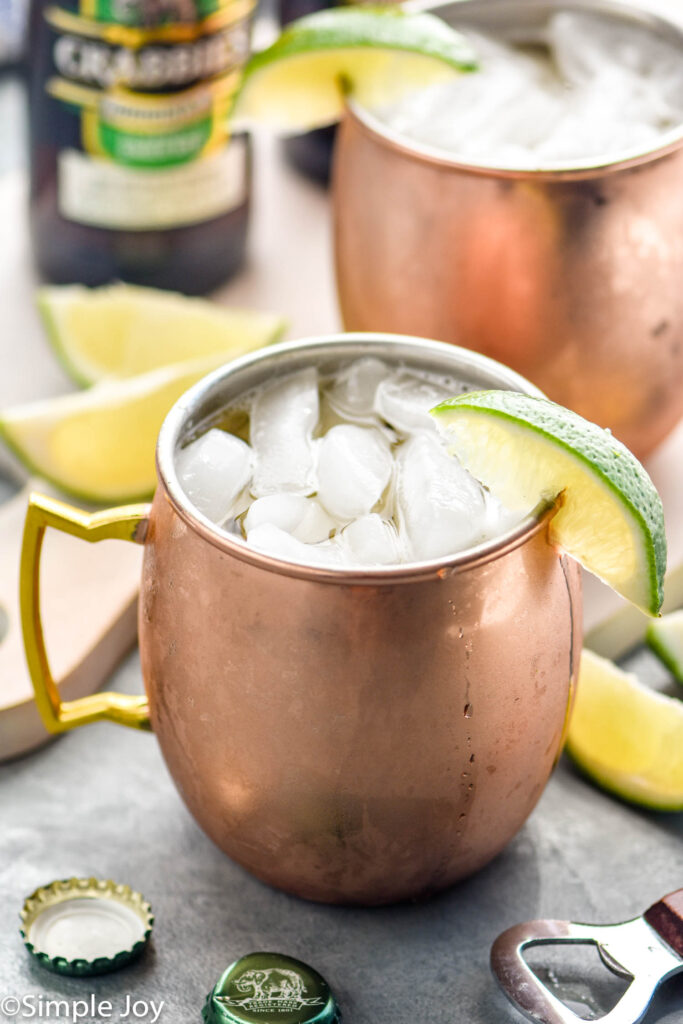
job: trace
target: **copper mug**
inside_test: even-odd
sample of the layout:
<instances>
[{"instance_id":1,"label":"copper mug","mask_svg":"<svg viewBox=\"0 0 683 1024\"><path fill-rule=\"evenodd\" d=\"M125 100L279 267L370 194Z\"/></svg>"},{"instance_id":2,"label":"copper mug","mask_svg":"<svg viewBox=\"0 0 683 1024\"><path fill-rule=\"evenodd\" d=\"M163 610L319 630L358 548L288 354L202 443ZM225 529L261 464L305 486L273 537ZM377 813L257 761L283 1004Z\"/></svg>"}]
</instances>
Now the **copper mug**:
<instances>
[{"instance_id":1,"label":"copper mug","mask_svg":"<svg viewBox=\"0 0 683 1024\"><path fill-rule=\"evenodd\" d=\"M316 364L324 372L363 354L458 378L472 387L536 391L514 372L470 351L419 339L371 335L343 335L269 348L230 363L197 384L175 405L162 426L157 447L158 485L153 503L87 514L40 495L30 498L22 557L22 616L27 657L43 721L53 733L101 719L154 731L179 792L201 827L228 855L266 882L307 898L328 902L378 904L432 893L479 869L502 849L533 810L560 752L581 648L581 593L578 567L547 542L548 509L541 507L508 533L471 550L427 562L361 571L294 565L253 550L211 523L190 504L176 477L175 454L184 441L240 394L275 376ZM40 621L39 570L41 544L47 526L67 531L90 541L114 537L145 545L138 630L146 697L104 693L63 703L50 672Z\"/></svg>"},{"instance_id":2,"label":"copper mug","mask_svg":"<svg viewBox=\"0 0 683 1024\"><path fill-rule=\"evenodd\" d=\"M437 338L483 352L523 373L550 397L614 431L640 458L652 450L679 421L683 406L683 128L670 133L657 148L618 161L605 158L544 171L504 171L491 166L464 164L446 153L411 141L385 127L371 114L352 103L347 110L337 141L333 179L337 286L343 321L348 330L399 331ZM583 9L653 26L683 47L683 34L678 26L621 3L586 0L468 0L434 7L450 23L503 35L532 33L553 9Z\"/></svg>"}]
</instances>

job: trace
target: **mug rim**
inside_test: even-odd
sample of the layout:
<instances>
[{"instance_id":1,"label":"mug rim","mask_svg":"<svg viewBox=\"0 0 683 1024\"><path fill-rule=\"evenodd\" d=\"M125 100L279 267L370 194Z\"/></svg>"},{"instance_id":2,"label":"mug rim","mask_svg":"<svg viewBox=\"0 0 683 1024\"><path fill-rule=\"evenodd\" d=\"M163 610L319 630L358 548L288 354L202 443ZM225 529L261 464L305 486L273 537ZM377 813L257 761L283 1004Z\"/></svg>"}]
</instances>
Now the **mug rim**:
<instances>
[{"instance_id":1,"label":"mug rim","mask_svg":"<svg viewBox=\"0 0 683 1024\"><path fill-rule=\"evenodd\" d=\"M482 161L463 160L438 147L417 141L383 123L380 118L350 97L345 102L345 116L351 118L371 136L379 140L388 148L420 162L477 176L504 179L543 181L570 181L599 178L620 171L646 165L676 152L683 147L683 122L661 135L655 145L645 148L639 147L611 156L606 155L563 162L549 162L538 168L508 166ZM452 8L454 12L488 7L497 12L505 11L509 19L511 8L573 10L616 17L652 29L661 37L673 33L677 37L683 60L683 23L679 24L660 13L650 12L622 0L563 0L561 5L549 0L521 0L502 5L498 0L429 0L410 0L404 6L409 12L427 12L442 16L443 9Z\"/></svg>"},{"instance_id":2,"label":"mug rim","mask_svg":"<svg viewBox=\"0 0 683 1024\"><path fill-rule=\"evenodd\" d=\"M381 347L386 342L395 354L419 351L437 357L447 355L453 357L452 373L456 374L458 360L483 374L495 375L512 389L543 398L541 391L519 374L494 360L468 349L446 343L411 336L377 332L340 332L271 345L230 361L208 374L184 393L167 414L159 433L156 450L156 465L159 488L186 525L213 546L242 561L281 575L335 584L358 585L389 585L465 571L498 558L522 545L544 529L555 506L553 502L544 498L518 523L500 535L447 556L426 560L371 567L325 567L284 560L251 547L244 541L232 536L194 507L181 485L175 469L175 453L188 431L187 427L193 416L198 424L211 417L209 412L201 414L202 405L213 392L217 392L225 380L253 367L262 368L270 362L285 362L290 354L330 356L353 343ZM353 358L351 353L345 357L342 352L336 359ZM368 350L367 356L376 355L376 351ZM317 364L314 357L308 365Z\"/></svg>"}]
</instances>

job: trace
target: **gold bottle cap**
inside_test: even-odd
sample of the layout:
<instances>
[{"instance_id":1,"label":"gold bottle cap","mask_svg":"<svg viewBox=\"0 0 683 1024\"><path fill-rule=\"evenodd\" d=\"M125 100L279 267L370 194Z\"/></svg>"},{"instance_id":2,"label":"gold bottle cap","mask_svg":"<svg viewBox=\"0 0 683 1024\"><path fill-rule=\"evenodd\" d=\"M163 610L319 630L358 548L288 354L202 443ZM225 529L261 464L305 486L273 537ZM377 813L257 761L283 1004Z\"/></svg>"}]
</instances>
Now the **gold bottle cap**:
<instances>
[{"instance_id":1,"label":"gold bottle cap","mask_svg":"<svg viewBox=\"0 0 683 1024\"><path fill-rule=\"evenodd\" d=\"M90 976L116 970L140 955L149 940L154 920L151 908L142 895L128 886L93 878L71 878L39 888L25 900L20 916L22 921L21 935L28 950L45 968L65 975Z\"/></svg>"}]
</instances>

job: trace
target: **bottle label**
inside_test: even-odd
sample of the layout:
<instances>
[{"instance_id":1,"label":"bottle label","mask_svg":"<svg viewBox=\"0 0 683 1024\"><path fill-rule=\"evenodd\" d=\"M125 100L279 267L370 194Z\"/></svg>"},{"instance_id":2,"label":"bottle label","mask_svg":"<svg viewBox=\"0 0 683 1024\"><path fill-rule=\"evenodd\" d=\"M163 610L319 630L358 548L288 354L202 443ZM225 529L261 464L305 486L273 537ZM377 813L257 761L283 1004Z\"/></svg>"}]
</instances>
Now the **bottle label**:
<instances>
[{"instance_id":1,"label":"bottle label","mask_svg":"<svg viewBox=\"0 0 683 1024\"><path fill-rule=\"evenodd\" d=\"M75 150L64 150L58 157L58 201L61 215L67 219L92 226L116 230L163 229L183 226L212 219L240 206L247 198L247 157L245 139L237 136L227 147L215 154L172 169L136 172L115 163L96 159Z\"/></svg>"},{"instance_id":2,"label":"bottle label","mask_svg":"<svg viewBox=\"0 0 683 1024\"><path fill-rule=\"evenodd\" d=\"M255 0L81 0L78 12L54 5L44 11L50 29L51 69L45 89L77 123L58 156L58 192L60 211L65 218L99 227L134 230L169 228L216 218L246 200L247 165L244 140L229 141L228 114L249 49L250 16Z\"/></svg>"}]
</instances>

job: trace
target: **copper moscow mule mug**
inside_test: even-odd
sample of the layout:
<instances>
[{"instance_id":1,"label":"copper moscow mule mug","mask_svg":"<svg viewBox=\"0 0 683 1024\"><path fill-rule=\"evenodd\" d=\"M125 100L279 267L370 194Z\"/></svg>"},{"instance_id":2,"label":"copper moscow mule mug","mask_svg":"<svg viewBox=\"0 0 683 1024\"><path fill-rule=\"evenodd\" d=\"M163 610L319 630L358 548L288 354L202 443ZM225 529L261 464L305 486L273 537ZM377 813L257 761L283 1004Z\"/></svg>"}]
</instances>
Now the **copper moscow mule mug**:
<instances>
[{"instance_id":1,"label":"copper moscow mule mug","mask_svg":"<svg viewBox=\"0 0 683 1024\"><path fill-rule=\"evenodd\" d=\"M181 796L203 829L227 854L265 881L299 895L321 901L377 904L431 893L484 866L519 829L538 800L561 749L581 647L581 595L578 568L547 541L548 509L542 507L506 534L473 549L433 561L361 571L292 565L251 549L210 522L190 504L176 477L175 454L181 444L237 397L274 376L316 364L324 372L361 355L456 377L472 387L536 391L515 373L479 355L447 345L410 338L344 335L269 348L229 364L197 384L173 408L160 431L157 452L158 486L152 506L137 505L89 515L38 495L30 500L22 557L22 614L27 657L43 721L53 733L101 719L153 730ZM49 669L40 620L39 569L41 544L47 526L65 530L92 542L111 536L145 545L139 612L139 634L145 698L106 693L63 703Z\"/></svg>"},{"instance_id":2,"label":"copper moscow mule mug","mask_svg":"<svg viewBox=\"0 0 683 1024\"><path fill-rule=\"evenodd\" d=\"M337 141L333 179L337 285L343 321L348 330L398 331L441 339L485 353L524 374L551 398L610 429L641 458L651 451L680 420L683 406L683 128L669 134L658 147L623 160L594 160L545 171L503 171L492 166L470 165L393 132L356 105L348 107ZM430 7L455 26L525 39L557 9L591 10L650 26L680 43L683 62L683 34L679 27L621 3L586 0L471 0Z\"/></svg>"}]
</instances>

